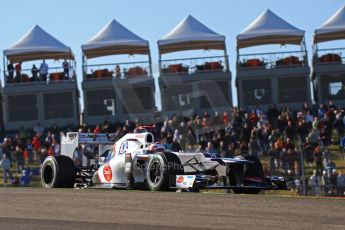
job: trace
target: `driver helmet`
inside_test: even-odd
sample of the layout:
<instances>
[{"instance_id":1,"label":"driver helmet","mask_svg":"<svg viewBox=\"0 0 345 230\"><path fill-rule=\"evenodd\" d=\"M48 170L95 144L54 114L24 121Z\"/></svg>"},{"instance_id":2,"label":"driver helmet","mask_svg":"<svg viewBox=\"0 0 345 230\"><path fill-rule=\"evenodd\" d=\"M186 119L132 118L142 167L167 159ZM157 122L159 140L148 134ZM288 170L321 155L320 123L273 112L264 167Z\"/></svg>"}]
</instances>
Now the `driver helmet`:
<instances>
[{"instance_id":1,"label":"driver helmet","mask_svg":"<svg viewBox=\"0 0 345 230\"><path fill-rule=\"evenodd\" d=\"M148 147L148 150L154 152L165 152L165 148L163 144L159 143L152 143L154 144L150 144Z\"/></svg>"}]
</instances>

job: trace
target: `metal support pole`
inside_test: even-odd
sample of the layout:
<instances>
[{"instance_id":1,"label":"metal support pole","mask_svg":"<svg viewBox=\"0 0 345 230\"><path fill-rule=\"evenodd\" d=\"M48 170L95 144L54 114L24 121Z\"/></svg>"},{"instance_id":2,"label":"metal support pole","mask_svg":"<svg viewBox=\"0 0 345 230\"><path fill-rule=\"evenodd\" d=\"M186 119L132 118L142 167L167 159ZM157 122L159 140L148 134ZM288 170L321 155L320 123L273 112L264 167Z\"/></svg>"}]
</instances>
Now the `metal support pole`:
<instances>
[{"instance_id":1,"label":"metal support pole","mask_svg":"<svg viewBox=\"0 0 345 230\"><path fill-rule=\"evenodd\" d=\"M148 57L149 59L149 65L150 75L153 76L152 63L151 53L149 49Z\"/></svg>"},{"instance_id":2,"label":"metal support pole","mask_svg":"<svg viewBox=\"0 0 345 230\"><path fill-rule=\"evenodd\" d=\"M159 61L158 59L159 69L159 73L161 77L162 74L162 69L161 56L160 49L159 51L159 55L158 53ZM158 45L158 50L159 48L159 43Z\"/></svg>"},{"instance_id":3,"label":"metal support pole","mask_svg":"<svg viewBox=\"0 0 345 230\"><path fill-rule=\"evenodd\" d=\"M7 84L6 73L7 66L6 63L6 59L5 61L6 57L4 54L3 59L3 81L5 86Z\"/></svg>"},{"instance_id":4,"label":"metal support pole","mask_svg":"<svg viewBox=\"0 0 345 230\"><path fill-rule=\"evenodd\" d=\"M227 71L230 71L230 69L228 57L226 47L225 40L224 43L224 56L226 68Z\"/></svg>"},{"instance_id":5,"label":"metal support pole","mask_svg":"<svg viewBox=\"0 0 345 230\"><path fill-rule=\"evenodd\" d=\"M86 68L87 63L86 62L86 58L84 54L82 54L82 71L83 81L86 77L86 73L87 69L86 71L87 66Z\"/></svg>"}]
</instances>

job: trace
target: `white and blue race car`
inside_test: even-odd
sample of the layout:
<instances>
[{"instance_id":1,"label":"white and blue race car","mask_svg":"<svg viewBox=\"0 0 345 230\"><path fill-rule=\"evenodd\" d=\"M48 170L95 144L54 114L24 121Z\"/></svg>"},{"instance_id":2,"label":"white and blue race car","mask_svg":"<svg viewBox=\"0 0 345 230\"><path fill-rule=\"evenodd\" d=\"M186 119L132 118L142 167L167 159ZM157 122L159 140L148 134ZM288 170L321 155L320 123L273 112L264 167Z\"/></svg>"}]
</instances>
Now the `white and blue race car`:
<instances>
[{"instance_id":1,"label":"white and blue race car","mask_svg":"<svg viewBox=\"0 0 345 230\"><path fill-rule=\"evenodd\" d=\"M141 189L149 189L154 191L184 189L190 191L198 191L205 188L210 189L231 189L236 193L244 193L255 194L263 190L287 189L285 179L281 177L264 177L263 168L259 159L253 156L245 155L232 158L217 158L206 153L196 152L176 152L166 151L163 145L155 143L153 135L149 132L127 134L120 138L113 134L99 134L71 132L61 136L61 156L48 156L41 166L41 180L43 188L75 187ZM76 151L80 151L83 146L93 146L98 147L97 154L83 150L82 160L77 164L73 160Z\"/></svg>"}]
</instances>

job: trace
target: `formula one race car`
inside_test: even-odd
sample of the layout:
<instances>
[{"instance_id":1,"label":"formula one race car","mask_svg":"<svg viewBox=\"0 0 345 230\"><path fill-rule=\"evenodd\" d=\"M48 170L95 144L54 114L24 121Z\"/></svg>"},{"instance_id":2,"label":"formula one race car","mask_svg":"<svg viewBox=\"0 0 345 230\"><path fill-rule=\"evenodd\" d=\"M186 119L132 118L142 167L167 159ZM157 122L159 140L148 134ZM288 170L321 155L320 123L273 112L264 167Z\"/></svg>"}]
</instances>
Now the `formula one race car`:
<instances>
[{"instance_id":1,"label":"formula one race car","mask_svg":"<svg viewBox=\"0 0 345 230\"><path fill-rule=\"evenodd\" d=\"M263 190L287 189L285 179L281 177L264 177L262 164L257 157L247 155L230 158L218 158L214 155L198 152L194 153L188 152L174 152L166 151L163 145L154 142L153 134L147 132L127 134L120 138L113 134L99 134L71 132L61 136L61 156L47 156L41 167L41 180L43 188L76 187L142 189L149 189L154 191L178 189L184 189L190 191L198 191L205 188L210 189L231 189L236 193L244 193L255 194ZM81 145L84 145L82 158L79 162L75 161L76 152L81 153ZM87 151L87 146L98 147L98 151Z\"/></svg>"}]
</instances>

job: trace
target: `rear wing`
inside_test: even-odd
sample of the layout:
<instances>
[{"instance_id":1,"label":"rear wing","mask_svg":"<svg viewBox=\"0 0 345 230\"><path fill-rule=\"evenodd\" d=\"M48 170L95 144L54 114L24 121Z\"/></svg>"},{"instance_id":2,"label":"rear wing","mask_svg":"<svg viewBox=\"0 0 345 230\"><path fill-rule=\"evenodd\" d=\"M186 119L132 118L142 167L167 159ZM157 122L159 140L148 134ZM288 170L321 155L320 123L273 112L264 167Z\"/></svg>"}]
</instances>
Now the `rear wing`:
<instances>
[{"instance_id":1,"label":"rear wing","mask_svg":"<svg viewBox=\"0 0 345 230\"><path fill-rule=\"evenodd\" d=\"M92 133L83 133L73 132L69 132L65 135L61 133L61 155L69 156L69 157L73 159L73 155L76 148L81 144L99 145L100 146L98 147L103 149L106 145L111 146L119 139L118 135L115 133L108 133L110 134L100 133L96 134Z\"/></svg>"}]
</instances>

